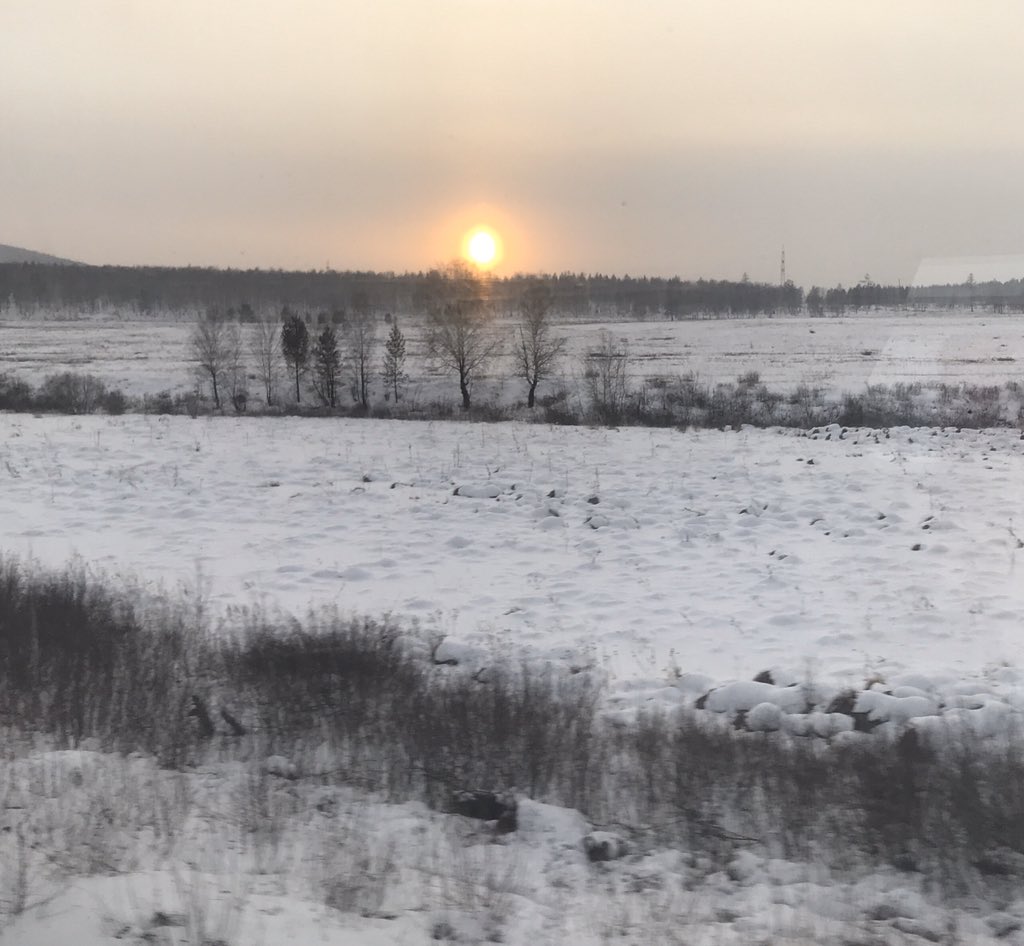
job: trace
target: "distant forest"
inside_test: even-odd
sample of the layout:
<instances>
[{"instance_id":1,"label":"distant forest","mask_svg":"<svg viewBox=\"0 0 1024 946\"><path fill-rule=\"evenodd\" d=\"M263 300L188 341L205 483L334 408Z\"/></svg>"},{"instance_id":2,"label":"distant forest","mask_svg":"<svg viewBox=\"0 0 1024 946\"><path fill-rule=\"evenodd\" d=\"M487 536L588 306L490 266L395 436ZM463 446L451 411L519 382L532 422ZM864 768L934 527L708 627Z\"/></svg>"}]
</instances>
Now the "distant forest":
<instances>
[{"instance_id":1,"label":"distant forest","mask_svg":"<svg viewBox=\"0 0 1024 946\"><path fill-rule=\"evenodd\" d=\"M216 313L245 320L286 307L302 311L335 314L351 309L380 313L413 314L426 310L437 271L398 274L366 272L243 270L188 267L129 267L0 263L0 311L11 316L52 310L87 315L116 309L142 318ZM558 275L486 277L489 297L498 313L514 313L525 290L540 281L549 287L556 311L564 318L583 320L620 318L637 320L715 318L807 312L819 316L838 315L850 311L917 306L1024 310L1024 280L915 288L875 284L868 276L852 287L812 288L807 292L790 281L783 285L750 281L605 276L600 274L562 273Z\"/></svg>"}]
</instances>

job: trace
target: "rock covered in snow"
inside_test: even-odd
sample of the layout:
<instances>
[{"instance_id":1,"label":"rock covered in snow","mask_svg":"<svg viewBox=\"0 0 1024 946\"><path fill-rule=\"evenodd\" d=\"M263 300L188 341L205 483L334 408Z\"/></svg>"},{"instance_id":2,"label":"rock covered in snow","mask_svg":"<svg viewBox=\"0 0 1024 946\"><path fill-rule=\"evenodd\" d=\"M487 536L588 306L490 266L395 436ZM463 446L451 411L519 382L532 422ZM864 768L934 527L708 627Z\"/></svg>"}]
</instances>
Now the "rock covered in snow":
<instances>
[{"instance_id":1,"label":"rock covered in snow","mask_svg":"<svg viewBox=\"0 0 1024 946\"><path fill-rule=\"evenodd\" d=\"M975 708L952 707L945 710L941 715L914 718L911 723L915 731L929 744L937 748L962 739L987 739L1010 733L1018 717L1013 708L997 700L990 700Z\"/></svg>"},{"instance_id":2,"label":"rock covered in snow","mask_svg":"<svg viewBox=\"0 0 1024 946\"><path fill-rule=\"evenodd\" d=\"M755 706L746 714L745 723L747 729L753 732L772 732L781 729L784 715L783 710L776 703L764 702Z\"/></svg>"},{"instance_id":3,"label":"rock covered in snow","mask_svg":"<svg viewBox=\"0 0 1024 946\"><path fill-rule=\"evenodd\" d=\"M517 827L517 814L518 804L516 798L508 793L498 793L486 791L466 790L455 792L453 796L453 809L455 813L469 818L496 823L498 830L504 833L514 832Z\"/></svg>"},{"instance_id":4,"label":"rock covered in snow","mask_svg":"<svg viewBox=\"0 0 1024 946\"><path fill-rule=\"evenodd\" d=\"M897 887L878 894L868 909L868 915L874 920L891 920L897 918L920 919L928 915L933 909L919 892L904 887Z\"/></svg>"},{"instance_id":5,"label":"rock covered in snow","mask_svg":"<svg viewBox=\"0 0 1024 946\"><path fill-rule=\"evenodd\" d=\"M588 859L592 862L604 862L618 859L629 853L629 844L618 835L604 831L594 831L586 835L583 839L583 847Z\"/></svg>"},{"instance_id":6,"label":"rock covered in snow","mask_svg":"<svg viewBox=\"0 0 1024 946\"><path fill-rule=\"evenodd\" d=\"M261 767L263 772L269 775L292 780L298 778L298 771L296 765L284 756L278 755L273 755L264 759Z\"/></svg>"},{"instance_id":7,"label":"rock covered in snow","mask_svg":"<svg viewBox=\"0 0 1024 946\"><path fill-rule=\"evenodd\" d=\"M784 716L782 720L782 728L794 736L813 736L823 738L831 738L840 733L851 731L854 727L854 721L852 717L839 713L814 712L805 714L789 714Z\"/></svg>"},{"instance_id":8,"label":"rock covered in snow","mask_svg":"<svg viewBox=\"0 0 1024 946\"><path fill-rule=\"evenodd\" d=\"M939 712L938 705L932 700L924 696L896 696L876 690L865 690L858 694L853 707L853 713L864 713L870 721L878 723L889 722L905 724L914 718L936 716Z\"/></svg>"},{"instance_id":9,"label":"rock covered in snow","mask_svg":"<svg viewBox=\"0 0 1024 946\"><path fill-rule=\"evenodd\" d=\"M481 484L470 484L456 487L453 492L454 496L469 498L486 499L497 499L505 490L493 483L483 483Z\"/></svg>"},{"instance_id":10,"label":"rock covered in snow","mask_svg":"<svg viewBox=\"0 0 1024 946\"><path fill-rule=\"evenodd\" d=\"M697 708L719 713L729 713L748 712L761 703L771 703L788 713L802 712L806 710L806 696L801 687L793 686L783 687L755 681L736 681L711 690L697 701Z\"/></svg>"}]
</instances>

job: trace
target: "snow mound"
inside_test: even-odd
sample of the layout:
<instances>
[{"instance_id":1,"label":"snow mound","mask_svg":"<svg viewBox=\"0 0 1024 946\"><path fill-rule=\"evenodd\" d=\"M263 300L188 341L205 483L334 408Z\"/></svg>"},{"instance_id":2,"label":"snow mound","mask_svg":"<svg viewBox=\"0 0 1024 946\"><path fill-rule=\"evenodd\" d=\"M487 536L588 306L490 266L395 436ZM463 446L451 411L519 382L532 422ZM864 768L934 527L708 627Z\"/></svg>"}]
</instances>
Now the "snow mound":
<instances>
[{"instance_id":1,"label":"snow mound","mask_svg":"<svg viewBox=\"0 0 1024 946\"><path fill-rule=\"evenodd\" d=\"M505 490L498 486L492 483L484 483L480 484L471 484L455 487L453 495L466 498L489 499L495 499L502 495Z\"/></svg>"},{"instance_id":2,"label":"snow mound","mask_svg":"<svg viewBox=\"0 0 1024 946\"><path fill-rule=\"evenodd\" d=\"M891 722L903 725L915 718L939 715L939 707L935 702L925 696L896 696L875 690L865 690L858 694L853 709L854 713L864 713L873 722Z\"/></svg>"},{"instance_id":3,"label":"snow mound","mask_svg":"<svg viewBox=\"0 0 1024 946\"><path fill-rule=\"evenodd\" d=\"M733 714L752 710L760 704L767 703L773 704L788 713L797 713L806 709L806 696L801 687L784 687L753 681L736 681L711 690L698 702L698 707L712 712Z\"/></svg>"}]
</instances>

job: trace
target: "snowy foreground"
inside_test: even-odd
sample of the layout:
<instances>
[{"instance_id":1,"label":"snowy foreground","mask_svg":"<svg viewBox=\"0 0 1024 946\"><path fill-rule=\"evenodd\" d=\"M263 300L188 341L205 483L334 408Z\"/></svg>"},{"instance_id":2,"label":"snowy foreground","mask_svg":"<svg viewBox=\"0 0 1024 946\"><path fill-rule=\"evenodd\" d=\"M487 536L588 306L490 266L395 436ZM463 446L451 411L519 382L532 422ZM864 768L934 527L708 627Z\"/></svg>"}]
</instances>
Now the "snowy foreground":
<instances>
[{"instance_id":1,"label":"snowy foreground","mask_svg":"<svg viewBox=\"0 0 1024 946\"><path fill-rule=\"evenodd\" d=\"M33 790L47 850L40 850L32 833L0 866L5 893L24 897L23 911L0 931L0 942L16 946L107 946L142 943L233 946L320 943L336 946L417 946L434 942L523 946L626 944L630 946L892 944L986 944L1023 942L1024 902L1009 884L999 897L966 895L942 901L917 875L893 870L846 872L842 878L817 865L781 861L743 850L723 863L677 851L640 849L610 863L589 863L581 843L589 828L577 813L529 801L520 802L518 831L500 837L478 822L433 812L418 804L382 805L340 788L319 787L281 778L266 766L204 765L189 774L162 772L145 760L71 751L37 755L6 767L4 777L9 805L26 801L14 784ZM47 879L53 863L74 865L86 875L58 883Z\"/></svg>"},{"instance_id":2,"label":"snowy foreground","mask_svg":"<svg viewBox=\"0 0 1024 946\"><path fill-rule=\"evenodd\" d=\"M39 754L4 767L4 789L12 810L32 791L36 828L19 830L20 809L7 812L23 844L8 847L0 872L5 897L22 897L21 912L0 930L0 942L16 946L110 946L116 943L246 946L321 943L337 946L418 946L434 942L523 946L626 944L630 946L892 944L984 944L1024 942L1024 901L1009 882L982 894L940 899L918 875L889 869L850 871L839 877L821 866L776 860L745 849L723 862L678 851L637 848L618 861L590 863L582 850L589 827L576 812L523 800L516 833L498 836L479 822L430 811L420 804L383 805L344 789L283 779L272 765L202 765L187 774L160 771L148 761L71 751ZM51 881L54 864L72 866L83 874L73 880Z\"/></svg>"},{"instance_id":3,"label":"snowy foreground","mask_svg":"<svg viewBox=\"0 0 1024 946\"><path fill-rule=\"evenodd\" d=\"M355 613L389 613L441 641L435 656L473 665L524 657L603 669L613 678L611 712L625 715L648 700L673 705L704 697L708 713L746 713L749 728L819 729L834 738L844 726L821 710L843 686L862 691L857 706L879 729L912 723L926 736L938 714L982 737L1017 719L1024 702L1019 641L1024 592L1015 568L1024 550L1024 443L1016 431L858 430L699 432L330 420L151 417L0 417L0 521L3 551L58 567L77 554L91 569L202 598L214 615L255 603L300 611L325 602ZM923 874L872 869L858 856L840 877L820 866L774 860L758 844L730 852L726 861L645 846L607 864L587 862L582 840L592 828L576 813L522 800L518 832L496 838L479 823L292 777L287 761L203 759L188 773L162 772L147 760L39 750L1 767L0 908L0 942L29 946L115 943L334 943L340 946L442 942L698 944L1024 943L1024 899L996 885L956 899L940 897ZM63 863L82 878L57 883ZM775 683L751 682L767 669Z\"/></svg>"}]
</instances>

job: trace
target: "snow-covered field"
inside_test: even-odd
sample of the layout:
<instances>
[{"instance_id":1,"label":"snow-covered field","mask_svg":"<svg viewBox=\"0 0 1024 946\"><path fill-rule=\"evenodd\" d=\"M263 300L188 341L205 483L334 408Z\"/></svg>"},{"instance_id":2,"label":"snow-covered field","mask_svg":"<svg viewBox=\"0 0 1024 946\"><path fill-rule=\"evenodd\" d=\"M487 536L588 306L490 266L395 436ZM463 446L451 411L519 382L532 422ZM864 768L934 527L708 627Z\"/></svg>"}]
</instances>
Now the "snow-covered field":
<instances>
[{"instance_id":1,"label":"snow-covered field","mask_svg":"<svg viewBox=\"0 0 1024 946\"><path fill-rule=\"evenodd\" d=\"M644 701L690 702L713 684L708 710L750 709L747 722L793 720L793 688L751 683L756 672L771 669L777 682L808 681L827 693L875 679L892 693L862 693L859 708L878 720L916 718L922 734L939 707L978 735L1019 716L1024 703L1020 633L1024 604L1017 559L1024 555L1024 445L1017 431L861 430L703 432L293 418L67 417L0 414L0 548L57 567L76 555L90 568L205 597L215 612L255 602L299 611L324 602L355 613L383 613L446 637L439 655L477 663L524 655L604 668L613 678L611 712L622 713ZM1024 901L1002 887L943 901L923 874L876 869L859 857L848 872L775 859L761 845L742 846L723 862L649 845L607 865L587 862L581 840L591 828L578 813L522 800L519 830L499 841L464 819L260 771L260 761L201 764L188 773L162 773L146 760L39 751L0 768L5 803L0 912L21 914L0 930L4 944L216 943L418 944L432 942L538 944L1022 943ZM86 874L69 883L63 864Z\"/></svg>"},{"instance_id":2,"label":"snow-covered field","mask_svg":"<svg viewBox=\"0 0 1024 946\"><path fill-rule=\"evenodd\" d=\"M792 431L697 432L297 418L47 417L0 415L0 520L5 550L57 566L76 555L92 566L174 588L198 586L217 607L265 602L301 613L308 605L326 603L357 613L392 613L486 654L530 652L606 667L623 686L670 680L679 670L725 681L777 666L799 677L855 686L874 674L916 673L960 677L1020 664L1024 553L1024 444L1016 431L826 431L808 436Z\"/></svg>"},{"instance_id":3,"label":"snow-covered field","mask_svg":"<svg viewBox=\"0 0 1024 946\"><path fill-rule=\"evenodd\" d=\"M572 388L581 371L580 358L598 347L601 330L629 343L632 376L637 380L695 372L705 382L734 381L738 375L755 370L769 387L783 391L804 384L821 387L828 393L857 392L867 384L940 381L997 384L1020 379L1024 360L1024 326L1019 315L957 312L872 312L838 318L787 317L675 322L633 322L563 325L557 330L568 337L567 356L561 366L562 379ZM190 390L194 383L188 353L189 322L90 317L76 321L44 320L0 320L0 372L11 371L34 384L57 369L90 372L131 395ZM410 395L426 399L457 394L455 384L435 378L425 362L421 320L411 317L400 320L409 338ZM522 385L509 379L513 373L507 357L492 364L479 393L506 403L524 399ZM514 321L498 323L497 330L511 341Z\"/></svg>"},{"instance_id":4,"label":"snow-covered field","mask_svg":"<svg viewBox=\"0 0 1024 946\"><path fill-rule=\"evenodd\" d=\"M642 705L703 704L710 713L745 714L745 727L873 741L909 722L925 739L953 729L974 739L1017 729L1024 709L1023 592L1017 561L1024 553L1024 442L1015 430L745 430L725 432L336 419L145 416L38 417L0 413L0 551L61 568L73 556L98 573L201 599L215 616L251 604L300 612L324 603L354 614L384 615L442 641L434 656L473 666L525 658L604 670L612 680L606 713L626 720ZM769 844L738 845L722 861L650 843L609 864L589 864L582 850L589 826L578 813L521 799L519 831L497 840L476 822L268 771L257 745L248 759L210 757L185 773L161 772L148 760L14 747L0 775L0 942L17 946L322 942L348 946L441 942L532 944L800 944L1024 943L1024 904L1007 881L956 899L940 897L927 874L876 868L860 851L845 871L775 859ZM705 381L730 380L751 369L777 389L808 383L836 391L903 379L1003 383L1024 359L1024 333L1011 317L890 314L831 320L792 319L567 327L573 353L564 368L569 385L578 384L579 359L604 327L629 340L637 378L696 370ZM83 322L0 323L0 366L34 382L62 368L95 373L131 394L190 388L186 324ZM414 389L423 400L447 393L452 382L429 375L413 328ZM875 734L849 733L851 716L820 712L846 686ZM522 394L498 367L481 393L510 402Z\"/></svg>"}]
</instances>

